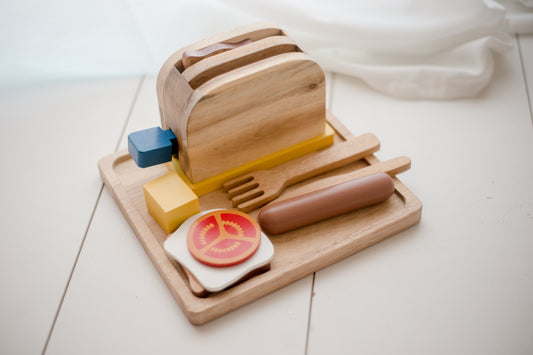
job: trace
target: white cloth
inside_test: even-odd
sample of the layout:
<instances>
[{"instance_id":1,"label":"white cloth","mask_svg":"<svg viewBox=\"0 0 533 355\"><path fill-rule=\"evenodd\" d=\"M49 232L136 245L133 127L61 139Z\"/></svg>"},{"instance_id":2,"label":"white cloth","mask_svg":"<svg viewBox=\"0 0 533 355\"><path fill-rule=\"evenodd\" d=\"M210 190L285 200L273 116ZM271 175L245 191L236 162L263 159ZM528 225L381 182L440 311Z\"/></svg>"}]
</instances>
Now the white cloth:
<instances>
[{"instance_id":1,"label":"white cloth","mask_svg":"<svg viewBox=\"0 0 533 355\"><path fill-rule=\"evenodd\" d=\"M303 49L320 62L325 69L358 77L377 90L401 98L420 99L450 99L474 96L489 84L493 70L493 56L512 49L512 41L507 32L504 7L489 0L373 0L327 0L280 0L258 1L236 0L156 0L148 2L137 0L95 0L88 2L22 0L2 3L0 10L0 47L0 86L21 80L140 75L144 73L157 74L161 65L170 54L188 44L210 35L256 21L270 21L280 23ZM532 0L521 0L524 6Z\"/></svg>"},{"instance_id":2,"label":"white cloth","mask_svg":"<svg viewBox=\"0 0 533 355\"><path fill-rule=\"evenodd\" d=\"M505 8L507 13L506 16L508 20L509 24L509 32L519 34L533 34L533 0L498 0Z\"/></svg>"},{"instance_id":3,"label":"white cloth","mask_svg":"<svg viewBox=\"0 0 533 355\"><path fill-rule=\"evenodd\" d=\"M341 1L337 0L292 2L286 6L284 0L272 0L251 5L246 0L226 0L225 3L243 9L266 20L286 24L290 35L328 70L358 77L374 88L389 95L404 98L452 99L477 95L490 81L493 70L493 54L511 50L512 42L506 30L505 9L496 3L473 0L451 0L439 2L423 0Z\"/></svg>"}]
</instances>

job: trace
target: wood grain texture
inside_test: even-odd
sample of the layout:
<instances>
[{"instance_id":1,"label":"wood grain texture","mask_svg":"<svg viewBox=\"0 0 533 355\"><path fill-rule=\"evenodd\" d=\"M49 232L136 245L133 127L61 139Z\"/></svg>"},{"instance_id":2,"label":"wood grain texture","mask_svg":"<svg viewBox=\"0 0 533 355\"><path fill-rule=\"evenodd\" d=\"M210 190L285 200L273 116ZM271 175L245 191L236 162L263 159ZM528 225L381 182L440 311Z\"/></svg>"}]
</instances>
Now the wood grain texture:
<instances>
[{"instance_id":1,"label":"wood grain texture","mask_svg":"<svg viewBox=\"0 0 533 355\"><path fill-rule=\"evenodd\" d=\"M163 166L159 166L142 169L138 168L125 151L103 158L99 163L102 177L158 271L189 320L194 324L202 324L238 308L326 266L331 264L415 224L420 220L422 204L398 179L394 178L396 190L393 196L384 203L350 213L270 238L277 253L271 263L271 269L227 290L202 298L196 297L190 290L186 275L165 255L162 245L167 236L146 211L140 186L154 178L167 172ZM297 193L299 189L324 177L331 177L361 168L379 161L373 155L365 159L291 187L286 190ZM199 198L202 210L217 208L231 208L231 204L222 189ZM349 136L349 132L330 115L330 122L337 131ZM255 218L258 210L251 213Z\"/></svg>"},{"instance_id":2,"label":"wood grain texture","mask_svg":"<svg viewBox=\"0 0 533 355\"><path fill-rule=\"evenodd\" d=\"M317 150L330 146L334 143L335 137L335 132L331 126L326 125L324 134L305 141L263 157L259 159L229 170L223 173L201 181L197 183L192 183L182 170L179 160L174 156L172 162L168 163L170 171L175 170L176 172L198 196L201 196L219 189L225 181L255 170L268 169L305 155Z\"/></svg>"},{"instance_id":3,"label":"wood grain texture","mask_svg":"<svg viewBox=\"0 0 533 355\"><path fill-rule=\"evenodd\" d=\"M338 175L318 180L313 183L309 183L298 191L298 195L315 191L349 181L357 179L377 173L386 173L391 176L395 176L410 169L411 165L411 159L405 156L401 156L384 161L377 161L365 167ZM276 201L282 201L282 200L297 196L294 192L283 194L283 197L279 197Z\"/></svg>"},{"instance_id":4,"label":"wood grain texture","mask_svg":"<svg viewBox=\"0 0 533 355\"><path fill-rule=\"evenodd\" d=\"M247 38L253 41L255 41L272 36L284 35L283 31L278 25L270 23L259 23L241 27L203 39L179 50L172 54L165 62L162 66L159 72L156 83L156 88L160 110L161 113L166 113L171 117L180 111L174 112L169 110L165 110L161 103L166 103L165 97L169 93L175 93L176 91L171 89L177 84L172 83L175 79L175 74L185 70L181 61L184 51L194 51L221 42L238 42ZM169 127L167 124L167 116L161 114L161 125L165 130ZM184 92L182 96L186 98L191 94L188 92ZM190 86L186 85L182 88L190 90ZM185 80L180 84L186 84Z\"/></svg>"},{"instance_id":5,"label":"wood grain texture","mask_svg":"<svg viewBox=\"0 0 533 355\"><path fill-rule=\"evenodd\" d=\"M185 70L192 65L212 56L231 50L252 42L250 39L245 39L236 43L217 43L195 51L185 51L182 56L182 64Z\"/></svg>"},{"instance_id":6,"label":"wood grain texture","mask_svg":"<svg viewBox=\"0 0 533 355\"><path fill-rule=\"evenodd\" d=\"M183 115L187 102L192 95L194 91L176 68L172 67L168 72L163 85L164 85L162 90L158 92L158 97L159 109L161 120L161 126L164 130L168 129L172 129L178 140L178 149L181 150L182 148L181 138L185 133L181 131L178 119Z\"/></svg>"},{"instance_id":7,"label":"wood grain texture","mask_svg":"<svg viewBox=\"0 0 533 355\"><path fill-rule=\"evenodd\" d=\"M182 268L186 275L188 279L190 289L193 294L198 297L204 298L209 296L213 294L213 293L205 289L192 273L187 270L187 269L182 267L178 265L178 268ZM255 269L251 271L238 280L232 285L230 287L245 281L253 277L269 270L270 270L270 263Z\"/></svg>"},{"instance_id":8,"label":"wood grain texture","mask_svg":"<svg viewBox=\"0 0 533 355\"><path fill-rule=\"evenodd\" d=\"M350 138L335 145L293 160L268 170L259 170L226 182L223 186L224 190L228 193L228 197L232 199L233 206L244 212L250 211L260 207L276 198L286 187L358 160L379 150L380 143L376 136L369 132L358 137Z\"/></svg>"},{"instance_id":9,"label":"wood grain texture","mask_svg":"<svg viewBox=\"0 0 533 355\"><path fill-rule=\"evenodd\" d=\"M226 52L212 57L207 58L184 70L182 74L184 78L194 90L209 80L217 76L246 65L274 56L285 53L295 52L299 51L296 43L286 36L275 36L268 37L234 49L230 52Z\"/></svg>"},{"instance_id":10,"label":"wood grain texture","mask_svg":"<svg viewBox=\"0 0 533 355\"><path fill-rule=\"evenodd\" d=\"M184 171L193 182L197 182L306 140L323 134L325 121L325 78L323 72L316 62L305 53L286 53L245 66L214 78L196 90L188 102L181 121L180 132L186 134L181 136L180 162L185 162Z\"/></svg>"},{"instance_id":11,"label":"wood grain texture","mask_svg":"<svg viewBox=\"0 0 533 355\"><path fill-rule=\"evenodd\" d=\"M187 269L178 265L177 266L178 268L182 268L186 275L188 280L189 286L190 289L193 294L198 297L205 297L210 296L211 292L205 289L190 271Z\"/></svg>"},{"instance_id":12,"label":"wood grain texture","mask_svg":"<svg viewBox=\"0 0 533 355\"><path fill-rule=\"evenodd\" d=\"M204 180L267 155L320 135L324 132L325 114L325 74L317 63L300 49L280 28L272 25L260 24L239 29L204 40L175 53L163 66L157 80L158 96L162 127L172 129L178 140L180 164L187 177L194 183ZM184 69L180 56L185 52L224 42L232 43L248 38L253 42L202 60Z\"/></svg>"}]
</instances>

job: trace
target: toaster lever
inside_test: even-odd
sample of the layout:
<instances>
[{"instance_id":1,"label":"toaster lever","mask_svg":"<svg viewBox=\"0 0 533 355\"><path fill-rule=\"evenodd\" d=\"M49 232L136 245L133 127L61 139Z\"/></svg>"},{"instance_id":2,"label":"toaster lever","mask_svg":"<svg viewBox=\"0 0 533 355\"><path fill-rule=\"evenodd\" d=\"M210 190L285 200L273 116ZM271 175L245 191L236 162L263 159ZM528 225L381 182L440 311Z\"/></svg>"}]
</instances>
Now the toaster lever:
<instances>
[{"instance_id":1,"label":"toaster lever","mask_svg":"<svg viewBox=\"0 0 533 355\"><path fill-rule=\"evenodd\" d=\"M184 51L182 58L182 63L185 70L190 66L204 59L217 54L248 44L252 42L252 40L248 38L236 43L217 43L195 51Z\"/></svg>"},{"instance_id":2,"label":"toaster lever","mask_svg":"<svg viewBox=\"0 0 533 355\"><path fill-rule=\"evenodd\" d=\"M172 160L172 155L178 153L178 144L177 139L173 132L169 129L163 131L159 126L130 133L128 137L128 150L131 156L138 166L142 168L148 167L168 162Z\"/></svg>"}]
</instances>

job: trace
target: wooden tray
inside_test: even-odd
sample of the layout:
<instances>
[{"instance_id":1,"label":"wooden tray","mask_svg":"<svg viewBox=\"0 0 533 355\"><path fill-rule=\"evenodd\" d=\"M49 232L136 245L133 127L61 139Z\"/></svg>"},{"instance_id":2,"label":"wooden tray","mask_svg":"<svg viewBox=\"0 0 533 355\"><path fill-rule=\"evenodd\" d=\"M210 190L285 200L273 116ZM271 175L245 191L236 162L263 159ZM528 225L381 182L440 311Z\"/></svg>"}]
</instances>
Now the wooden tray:
<instances>
[{"instance_id":1,"label":"wooden tray","mask_svg":"<svg viewBox=\"0 0 533 355\"><path fill-rule=\"evenodd\" d=\"M136 166L126 150L102 158L99 162L101 176L155 266L176 300L191 323L202 324L249 303L294 281L321 269L384 239L417 223L421 219L422 203L398 179L394 178L396 190L392 197L383 203L324 221L313 225L270 237L276 253L271 263L271 269L229 289L201 298L196 296L190 291L187 277L180 266L166 255L163 245L167 235L149 214L146 207L142 187L146 183L168 172L165 164L143 169ZM283 192L282 198L320 188L323 181L334 179L337 175L352 171L380 161L372 155L362 160L331 172L290 187ZM232 208L231 202L223 191L218 190L200 198L201 209ZM336 142L345 139L352 135L341 123L328 112L328 121L336 131ZM249 213L255 218L259 210Z\"/></svg>"}]
</instances>

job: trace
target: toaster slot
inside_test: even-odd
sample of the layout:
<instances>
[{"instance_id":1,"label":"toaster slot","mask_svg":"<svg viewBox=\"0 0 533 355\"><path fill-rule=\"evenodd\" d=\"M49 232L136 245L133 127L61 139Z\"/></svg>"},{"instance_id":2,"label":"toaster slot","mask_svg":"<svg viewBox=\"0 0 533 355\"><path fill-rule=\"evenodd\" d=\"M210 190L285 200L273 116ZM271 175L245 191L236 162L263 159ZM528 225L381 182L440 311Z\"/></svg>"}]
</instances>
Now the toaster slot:
<instances>
[{"instance_id":1,"label":"toaster slot","mask_svg":"<svg viewBox=\"0 0 533 355\"><path fill-rule=\"evenodd\" d=\"M183 51L194 51L203 49L217 43L230 44L234 44L248 39L253 42L261 40L269 37L278 36L286 36L282 29L275 27L270 27L260 28L260 25L255 27L259 27L259 29L243 33L233 36L229 34L228 38L221 38L217 41L213 40L212 38L208 40L198 42L183 49ZM176 61L174 65L177 70L181 73L185 70L180 54L180 58Z\"/></svg>"},{"instance_id":2,"label":"toaster slot","mask_svg":"<svg viewBox=\"0 0 533 355\"><path fill-rule=\"evenodd\" d=\"M187 51L183 52L182 57L182 64L185 70L192 65L204 59L239 47L253 42L248 38L239 42L233 43L217 43L202 49L195 51Z\"/></svg>"},{"instance_id":3,"label":"toaster slot","mask_svg":"<svg viewBox=\"0 0 533 355\"><path fill-rule=\"evenodd\" d=\"M183 71L182 76L189 84L192 89L196 89L211 79L236 69L267 58L286 53L295 52L301 52L300 48L288 36L272 36L252 42L213 56L204 59L192 65Z\"/></svg>"}]
</instances>

